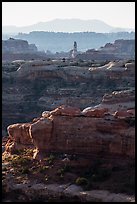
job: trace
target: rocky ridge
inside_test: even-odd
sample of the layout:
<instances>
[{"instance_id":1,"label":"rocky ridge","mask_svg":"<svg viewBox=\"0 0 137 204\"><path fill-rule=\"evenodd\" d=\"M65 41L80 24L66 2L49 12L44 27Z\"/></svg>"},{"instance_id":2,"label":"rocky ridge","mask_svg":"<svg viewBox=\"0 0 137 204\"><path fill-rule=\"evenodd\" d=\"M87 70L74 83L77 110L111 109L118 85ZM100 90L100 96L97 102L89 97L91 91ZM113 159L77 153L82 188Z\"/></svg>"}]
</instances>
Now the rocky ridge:
<instances>
[{"instance_id":1,"label":"rocky ridge","mask_svg":"<svg viewBox=\"0 0 137 204\"><path fill-rule=\"evenodd\" d=\"M86 104L87 107L97 105L101 102L103 95L107 93L109 94L113 91L117 90L124 90L128 88L133 88L135 85L135 66L134 62L121 61L106 63L105 66L103 61L100 66L95 63L76 62L56 60L51 61L33 60L30 61L15 61L11 63L3 63L2 80L3 85L2 102L3 106L2 110L3 124L3 132L6 131L6 127L10 124L21 122L26 122L31 120L41 114L42 110L52 110L63 104L71 106L77 104L77 108L84 109Z\"/></svg>"},{"instance_id":2,"label":"rocky ridge","mask_svg":"<svg viewBox=\"0 0 137 204\"><path fill-rule=\"evenodd\" d=\"M79 108L63 105L59 107L52 111L47 111L43 112L41 117L34 119L31 123L27 123L10 125L8 128L9 139L6 145L6 150L13 152L17 149L25 146L23 145L31 145L33 144L36 149L34 156L34 158L41 156L46 152L59 152L66 153L87 154L98 154L101 152L105 155L112 155L127 156L134 158L135 143L134 139L135 135L135 128L134 124L135 112L134 95L134 91L128 91L118 92L113 93L108 97L107 95L107 101L104 102L104 97L101 104L97 107L89 107L81 111ZM120 107L117 98L122 97L122 104ZM119 107L119 110L114 108ZM105 104L105 107L101 107ZM112 110L111 103L113 107ZM110 103L109 105L108 100Z\"/></svg>"}]
</instances>

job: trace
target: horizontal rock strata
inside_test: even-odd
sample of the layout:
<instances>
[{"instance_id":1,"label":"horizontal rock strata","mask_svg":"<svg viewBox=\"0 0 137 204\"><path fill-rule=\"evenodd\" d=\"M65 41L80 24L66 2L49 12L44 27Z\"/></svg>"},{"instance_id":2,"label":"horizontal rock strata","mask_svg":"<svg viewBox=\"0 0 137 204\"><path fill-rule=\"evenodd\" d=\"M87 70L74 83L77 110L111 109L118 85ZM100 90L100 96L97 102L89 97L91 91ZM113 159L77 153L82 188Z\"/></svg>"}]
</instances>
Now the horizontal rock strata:
<instances>
[{"instance_id":1,"label":"horizontal rock strata","mask_svg":"<svg viewBox=\"0 0 137 204\"><path fill-rule=\"evenodd\" d=\"M107 109L88 109L85 111L81 111L77 108L63 105L52 111L43 113L43 117L35 119L30 123L10 125L8 128L9 138L10 142L12 137L12 148L7 142L7 150L11 152L11 149L17 148L17 144L27 145L32 143L36 149L35 153L34 158L38 158L46 152L57 152L75 154L81 154L88 155L93 154L97 155L101 153L105 155L111 156L116 155L126 157L130 157L134 158L135 154L135 135L134 116L127 115L125 110L125 115L121 115L124 117L119 117L118 112L114 114L110 114Z\"/></svg>"},{"instance_id":2,"label":"horizontal rock strata","mask_svg":"<svg viewBox=\"0 0 137 204\"><path fill-rule=\"evenodd\" d=\"M72 65L72 62L67 61L63 62L60 60L50 61L36 60L26 61L21 60L17 60L12 62L3 62L2 67L2 81L3 85L2 90L2 129L5 131L8 125L15 123L20 123L30 121L35 117L37 117L45 110L52 110L63 104L71 106L76 106L81 109L84 109L85 107L92 106L96 105L100 103L103 95L108 94L115 90L123 90L135 87L135 63L133 62L130 63L126 61L115 62L111 62L106 64L102 66L102 64L97 65L90 62L85 65L84 66L84 62L75 62L76 66ZM116 99L121 103L124 99L123 95ZM92 67L92 64L95 66L97 67ZM133 103L134 97L131 102Z\"/></svg>"}]
</instances>

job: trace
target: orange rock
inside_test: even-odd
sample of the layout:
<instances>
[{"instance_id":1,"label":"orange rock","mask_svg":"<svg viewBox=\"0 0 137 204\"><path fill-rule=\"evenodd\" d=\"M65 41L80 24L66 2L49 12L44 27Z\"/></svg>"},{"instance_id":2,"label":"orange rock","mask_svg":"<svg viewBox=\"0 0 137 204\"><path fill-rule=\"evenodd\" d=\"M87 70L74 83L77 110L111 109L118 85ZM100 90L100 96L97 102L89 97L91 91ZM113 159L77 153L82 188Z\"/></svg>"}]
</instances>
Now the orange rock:
<instances>
[{"instance_id":1,"label":"orange rock","mask_svg":"<svg viewBox=\"0 0 137 204\"><path fill-rule=\"evenodd\" d=\"M8 129L8 133L11 139L12 138L13 138L15 142L28 145L28 144L32 144L31 137L30 139L29 131L30 123L22 123L24 124L17 123L19 124L15 124L8 126L7 131Z\"/></svg>"},{"instance_id":2,"label":"orange rock","mask_svg":"<svg viewBox=\"0 0 137 204\"><path fill-rule=\"evenodd\" d=\"M37 149L38 148L41 151L48 149L49 149L50 145L50 142L52 142L52 120L51 120L48 118L40 118L38 121L30 125L29 133L31 138L32 138L33 143Z\"/></svg>"},{"instance_id":3,"label":"orange rock","mask_svg":"<svg viewBox=\"0 0 137 204\"><path fill-rule=\"evenodd\" d=\"M105 115L108 111L108 109L106 108L98 109L92 108L90 109L85 109L82 111L82 115L90 117L96 117L101 118L105 116Z\"/></svg>"},{"instance_id":4,"label":"orange rock","mask_svg":"<svg viewBox=\"0 0 137 204\"><path fill-rule=\"evenodd\" d=\"M15 124L8 127L8 131L10 140L7 143L7 147L11 153L16 149L21 148L26 145L26 147L31 143L35 146L36 151L33 158L41 159L43 155L47 152L53 152L71 154L81 154L88 155L93 154L98 155L101 151L101 154L112 156L111 155L125 156L135 157L135 126L128 124L125 120L117 119L117 117L107 118L103 116L107 113L108 109L98 109L88 108L83 110L81 114L78 112L81 110L72 107L60 106L56 111L60 111L60 115L53 114L57 112L54 110L50 117L42 117L33 123ZM118 111L115 115L125 116L132 114L129 112L122 112ZM89 117L80 117L80 115L84 115Z\"/></svg>"},{"instance_id":5,"label":"orange rock","mask_svg":"<svg viewBox=\"0 0 137 204\"><path fill-rule=\"evenodd\" d=\"M7 131L8 129L9 138L6 144L5 149L7 151L11 153L14 153L14 151L19 149L23 149L27 146L28 147L30 146L28 145L33 146L31 137L30 136L29 131L30 123L22 123L24 124L19 123L17 124L15 124L8 126Z\"/></svg>"},{"instance_id":6,"label":"orange rock","mask_svg":"<svg viewBox=\"0 0 137 204\"><path fill-rule=\"evenodd\" d=\"M126 111L128 110L124 111L117 111L114 113L114 117L120 117L118 118L123 117L121 118L132 117L133 115L133 111L129 110L131 111Z\"/></svg>"},{"instance_id":7,"label":"orange rock","mask_svg":"<svg viewBox=\"0 0 137 204\"><path fill-rule=\"evenodd\" d=\"M52 115L59 115L74 116L79 116L81 114L81 110L79 108L68 106L63 105L61 106L60 106L54 110L49 113Z\"/></svg>"}]
</instances>

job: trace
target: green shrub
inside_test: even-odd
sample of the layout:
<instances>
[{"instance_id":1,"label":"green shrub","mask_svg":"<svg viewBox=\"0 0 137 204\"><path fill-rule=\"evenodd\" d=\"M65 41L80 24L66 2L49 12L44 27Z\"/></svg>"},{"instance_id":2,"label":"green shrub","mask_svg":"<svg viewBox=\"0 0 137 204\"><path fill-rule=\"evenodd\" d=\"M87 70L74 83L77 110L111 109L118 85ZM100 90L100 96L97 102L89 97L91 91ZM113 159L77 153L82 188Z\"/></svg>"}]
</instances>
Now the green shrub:
<instances>
[{"instance_id":1,"label":"green shrub","mask_svg":"<svg viewBox=\"0 0 137 204\"><path fill-rule=\"evenodd\" d=\"M71 171L71 167L67 164L65 164L62 168L57 171L57 174L61 176L63 176L65 172L70 172Z\"/></svg>"},{"instance_id":2,"label":"green shrub","mask_svg":"<svg viewBox=\"0 0 137 204\"><path fill-rule=\"evenodd\" d=\"M17 156L13 158L12 161L11 161L13 166L20 165L28 165L30 163L31 159L27 157L25 157Z\"/></svg>"},{"instance_id":3,"label":"green shrub","mask_svg":"<svg viewBox=\"0 0 137 204\"><path fill-rule=\"evenodd\" d=\"M64 169L62 168L57 171L57 175L63 176L64 174Z\"/></svg>"},{"instance_id":4,"label":"green shrub","mask_svg":"<svg viewBox=\"0 0 137 204\"><path fill-rule=\"evenodd\" d=\"M14 152L14 154L20 155L24 153L24 149L20 149L19 151L19 149L15 149Z\"/></svg>"},{"instance_id":5,"label":"green shrub","mask_svg":"<svg viewBox=\"0 0 137 204\"><path fill-rule=\"evenodd\" d=\"M82 177L78 177L75 182L77 184L75 185L85 186L89 184L88 180L86 178Z\"/></svg>"},{"instance_id":6,"label":"green shrub","mask_svg":"<svg viewBox=\"0 0 137 204\"><path fill-rule=\"evenodd\" d=\"M49 164L52 164L55 158L55 157L52 153L51 155L43 160L48 161Z\"/></svg>"},{"instance_id":7,"label":"green shrub","mask_svg":"<svg viewBox=\"0 0 137 204\"><path fill-rule=\"evenodd\" d=\"M39 171L40 173L44 173L48 168L49 170L49 166L44 166L40 167Z\"/></svg>"}]
</instances>

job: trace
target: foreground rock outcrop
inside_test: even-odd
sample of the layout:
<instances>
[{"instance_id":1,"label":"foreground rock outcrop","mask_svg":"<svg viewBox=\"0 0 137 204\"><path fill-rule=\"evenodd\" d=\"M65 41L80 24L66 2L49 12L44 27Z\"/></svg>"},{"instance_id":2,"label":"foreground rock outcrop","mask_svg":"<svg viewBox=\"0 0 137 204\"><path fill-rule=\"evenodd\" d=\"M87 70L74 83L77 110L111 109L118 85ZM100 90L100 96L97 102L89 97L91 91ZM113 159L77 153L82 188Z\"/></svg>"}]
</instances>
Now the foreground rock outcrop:
<instances>
[{"instance_id":1,"label":"foreground rock outcrop","mask_svg":"<svg viewBox=\"0 0 137 204\"><path fill-rule=\"evenodd\" d=\"M34 154L34 158L39 158L43 157L46 152L68 153L88 155L95 154L96 156L100 153L107 157L116 156L124 157L128 157L135 158L135 118L134 103L130 100L134 98L134 93L131 89L131 91L118 92L117 94L112 93L109 97L110 104L103 99L103 102L97 107L88 107L82 111L78 108L63 105L59 107L52 111L46 111L42 113L42 117L34 119L31 123L16 124L8 126L9 139L6 145L6 150L12 153L15 150L26 145L33 145L36 150ZM125 106L120 105L118 110L112 107L117 107L117 102L119 105L119 97L122 97L122 104L124 100L124 102L129 105ZM103 106L105 103L105 107Z\"/></svg>"},{"instance_id":2,"label":"foreground rock outcrop","mask_svg":"<svg viewBox=\"0 0 137 204\"><path fill-rule=\"evenodd\" d=\"M83 191L83 189L79 186L77 186L73 184L64 184L66 185L53 184L45 185L40 183L38 184L31 184L33 185L27 184L14 184L6 186L7 190L8 189L6 193L11 193L18 201L27 202L27 201L31 202L35 201L35 202L39 201L46 202L50 202L54 201L57 202L61 201L61 202L65 201L72 202L72 201L77 202L128 202L135 202L135 197L133 196L126 195L122 194L110 193L109 191L105 190L99 190ZM5 198L3 201L6 202L10 201L10 197L9 200ZM16 195L16 192L18 192L18 195Z\"/></svg>"}]
</instances>

